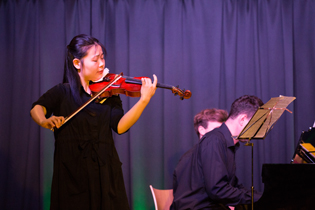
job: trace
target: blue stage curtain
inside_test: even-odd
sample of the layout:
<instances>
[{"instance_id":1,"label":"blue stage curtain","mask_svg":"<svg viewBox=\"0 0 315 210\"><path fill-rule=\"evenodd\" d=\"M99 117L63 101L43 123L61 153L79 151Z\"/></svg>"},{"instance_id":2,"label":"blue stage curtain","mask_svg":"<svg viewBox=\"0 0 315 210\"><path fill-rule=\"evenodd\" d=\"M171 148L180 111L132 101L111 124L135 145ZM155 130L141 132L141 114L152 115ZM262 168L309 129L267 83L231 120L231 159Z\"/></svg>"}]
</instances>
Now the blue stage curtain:
<instances>
[{"instance_id":1,"label":"blue stage curtain","mask_svg":"<svg viewBox=\"0 0 315 210\"><path fill-rule=\"evenodd\" d=\"M54 145L53 133L38 126L31 118L29 114L32 102L49 89L62 81L64 61L65 47L75 35L82 33L89 34L97 38L106 46L108 53L106 65L112 73L123 73L130 76L148 76L157 75L159 82L190 90L193 94L190 99L181 101L178 96L173 96L170 90L158 89L155 95L137 123L124 135L115 135L115 142L122 162L126 188L131 207L137 210L153 209L154 205L149 187L150 183L157 188L171 188L173 171L180 157L199 140L193 129L193 116L204 108L219 108L229 110L232 102L237 98L245 94L256 95L266 102L272 97L283 95L298 98L287 108L294 113L285 112L265 139L254 141L254 188L263 192L261 173L262 163L289 163L301 132L312 126L315 119L315 98L313 92L315 88L315 0L280 0L276 1L260 0L221 1L199 0L66 0L0 0L0 96L1 123L0 134L0 209L49 209L50 184L51 180ZM250 189L251 183L251 148L242 146L237 155L237 173L242 183ZM126 111L139 99L121 96Z\"/></svg>"}]
</instances>

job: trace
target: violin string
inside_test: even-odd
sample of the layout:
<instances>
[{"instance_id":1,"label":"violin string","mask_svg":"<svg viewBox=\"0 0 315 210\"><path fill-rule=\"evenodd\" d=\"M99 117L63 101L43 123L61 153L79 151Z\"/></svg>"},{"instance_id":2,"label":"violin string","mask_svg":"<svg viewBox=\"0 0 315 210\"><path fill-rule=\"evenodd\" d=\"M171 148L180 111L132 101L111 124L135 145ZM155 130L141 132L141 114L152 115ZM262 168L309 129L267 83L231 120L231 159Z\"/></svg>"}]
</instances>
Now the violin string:
<instances>
[{"instance_id":1,"label":"violin string","mask_svg":"<svg viewBox=\"0 0 315 210\"><path fill-rule=\"evenodd\" d=\"M124 79L125 77L125 82L127 83L142 84L142 83L141 79L137 79L132 77L127 76L123 76ZM168 89L172 89L175 87L170 85L157 83L157 87L162 88Z\"/></svg>"}]
</instances>

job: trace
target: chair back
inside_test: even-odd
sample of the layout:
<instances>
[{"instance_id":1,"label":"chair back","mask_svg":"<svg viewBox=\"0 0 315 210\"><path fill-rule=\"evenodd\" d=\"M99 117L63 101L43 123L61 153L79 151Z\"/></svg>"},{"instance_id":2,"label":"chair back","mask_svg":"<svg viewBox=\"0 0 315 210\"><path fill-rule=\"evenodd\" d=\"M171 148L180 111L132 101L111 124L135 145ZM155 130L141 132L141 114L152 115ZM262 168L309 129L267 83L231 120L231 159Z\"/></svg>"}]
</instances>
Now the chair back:
<instances>
[{"instance_id":1,"label":"chair back","mask_svg":"<svg viewBox=\"0 0 315 210\"><path fill-rule=\"evenodd\" d=\"M173 189L157 189L150 185L150 187L154 202L156 210L169 210L171 205L173 201Z\"/></svg>"}]
</instances>

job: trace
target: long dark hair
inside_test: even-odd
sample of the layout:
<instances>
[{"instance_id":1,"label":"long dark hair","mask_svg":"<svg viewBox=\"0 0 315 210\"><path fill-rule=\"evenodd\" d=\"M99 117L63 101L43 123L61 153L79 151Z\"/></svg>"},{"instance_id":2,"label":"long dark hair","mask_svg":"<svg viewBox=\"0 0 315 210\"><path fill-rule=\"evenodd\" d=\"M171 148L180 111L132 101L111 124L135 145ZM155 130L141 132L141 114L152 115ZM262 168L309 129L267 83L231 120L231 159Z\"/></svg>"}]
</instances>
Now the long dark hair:
<instances>
[{"instance_id":1,"label":"long dark hair","mask_svg":"<svg viewBox=\"0 0 315 210\"><path fill-rule=\"evenodd\" d=\"M98 39L95 38L88 35L82 34L75 36L71 41L66 50L66 54L64 70L63 83L69 83L71 88L71 91L75 101L78 105L82 105L84 102L82 98L83 91L85 91L81 87L81 81L79 76L78 71L74 66L73 63L73 59L79 59L82 63L82 58L86 56L87 55L87 51L93 46L98 45L102 48L104 56L106 56L106 50L104 46L100 43Z\"/></svg>"}]
</instances>

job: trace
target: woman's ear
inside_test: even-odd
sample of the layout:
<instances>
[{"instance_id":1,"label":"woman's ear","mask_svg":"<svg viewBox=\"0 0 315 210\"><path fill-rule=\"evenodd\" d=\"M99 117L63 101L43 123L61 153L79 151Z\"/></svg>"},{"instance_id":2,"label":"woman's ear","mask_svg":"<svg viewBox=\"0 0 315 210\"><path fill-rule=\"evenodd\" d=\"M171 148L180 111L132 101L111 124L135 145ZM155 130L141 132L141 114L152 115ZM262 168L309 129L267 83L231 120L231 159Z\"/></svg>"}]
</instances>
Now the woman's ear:
<instances>
[{"instance_id":1,"label":"woman's ear","mask_svg":"<svg viewBox=\"0 0 315 210\"><path fill-rule=\"evenodd\" d=\"M76 58L74 60L73 58L73 63L74 67L78 70L80 70L81 66L80 60Z\"/></svg>"}]
</instances>

